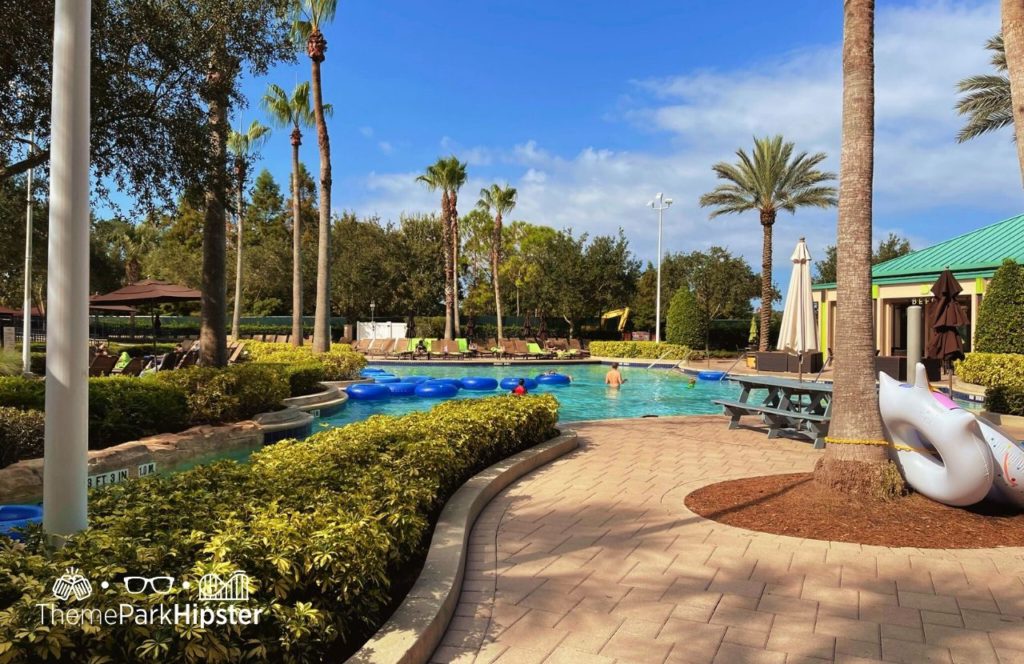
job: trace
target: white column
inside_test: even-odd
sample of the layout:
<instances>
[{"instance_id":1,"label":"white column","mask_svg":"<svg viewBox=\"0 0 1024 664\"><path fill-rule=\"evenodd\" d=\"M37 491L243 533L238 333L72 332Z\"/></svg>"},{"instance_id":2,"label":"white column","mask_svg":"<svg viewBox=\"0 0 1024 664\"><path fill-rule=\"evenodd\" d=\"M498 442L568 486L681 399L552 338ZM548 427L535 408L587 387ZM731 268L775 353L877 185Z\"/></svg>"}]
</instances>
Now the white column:
<instances>
[{"instance_id":1,"label":"white column","mask_svg":"<svg viewBox=\"0 0 1024 664\"><path fill-rule=\"evenodd\" d=\"M31 294L32 272L33 232L33 201L32 192L33 168L28 169L26 183L26 225L24 279L23 306L23 342L22 355L23 373L27 375L31 374L31 313L32 307ZM33 153L34 131L30 136L28 154L31 158Z\"/></svg>"},{"instance_id":2,"label":"white column","mask_svg":"<svg viewBox=\"0 0 1024 664\"><path fill-rule=\"evenodd\" d=\"M978 313L980 305L980 296L976 293L972 293L970 297L970 323L971 327L970 334L970 348L972 352L975 350L975 339L977 323Z\"/></svg>"},{"instance_id":3,"label":"white column","mask_svg":"<svg viewBox=\"0 0 1024 664\"><path fill-rule=\"evenodd\" d=\"M661 273L662 251L662 231L663 209L659 208L658 213L659 218L657 252L658 252L657 265L656 309L656 320L655 341L660 343L660 320L661 298Z\"/></svg>"},{"instance_id":4,"label":"white column","mask_svg":"<svg viewBox=\"0 0 1024 664\"><path fill-rule=\"evenodd\" d=\"M47 312L47 353L44 462L44 529L52 535L71 535L87 526L86 492L88 436L88 342L90 106L90 1L56 0L52 89Z\"/></svg>"}]
</instances>

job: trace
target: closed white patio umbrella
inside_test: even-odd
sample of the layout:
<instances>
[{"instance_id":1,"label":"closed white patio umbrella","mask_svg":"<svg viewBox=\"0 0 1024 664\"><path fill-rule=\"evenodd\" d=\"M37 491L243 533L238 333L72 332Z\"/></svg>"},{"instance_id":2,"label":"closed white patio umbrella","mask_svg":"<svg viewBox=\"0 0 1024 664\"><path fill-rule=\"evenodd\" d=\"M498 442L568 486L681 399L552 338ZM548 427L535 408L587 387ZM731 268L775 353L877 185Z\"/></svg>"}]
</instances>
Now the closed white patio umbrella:
<instances>
[{"instance_id":1,"label":"closed white patio umbrella","mask_svg":"<svg viewBox=\"0 0 1024 664\"><path fill-rule=\"evenodd\" d=\"M777 349L794 353L800 356L800 379L802 379L803 355L809 351L818 351L818 337L816 320L814 315L810 271L811 257L804 238L800 238L791 258L793 264L791 278L787 292Z\"/></svg>"}]
</instances>

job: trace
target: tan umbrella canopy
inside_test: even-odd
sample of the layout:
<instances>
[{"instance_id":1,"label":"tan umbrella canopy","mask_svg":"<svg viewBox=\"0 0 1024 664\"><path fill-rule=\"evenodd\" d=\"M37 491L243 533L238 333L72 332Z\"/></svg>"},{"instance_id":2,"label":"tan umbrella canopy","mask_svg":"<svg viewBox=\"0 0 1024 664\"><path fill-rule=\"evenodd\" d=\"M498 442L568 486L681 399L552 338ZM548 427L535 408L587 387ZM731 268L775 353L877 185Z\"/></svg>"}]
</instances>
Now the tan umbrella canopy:
<instances>
[{"instance_id":1,"label":"tan umbrella canopy","mask_svg":"<svg viewBox=\"0 0 1024 664\"><path fill-rule=\"evenodd\" d=\"M814 315L810 273L810 265L811 257L804 239L801 237L791 257L793 266L784 309L777 349L792 352L801 356L800 371L802 379L803 354L809 351L818 351L818 334Z\"/></svg>"},{"instance_id":2,"label":"tan umbrella canopy","mask_svg":"<svg viewBox=\"0 0 1024 664\"><path fill-rule=\"evenodd\" d=\"M107 294L92 296L90 300L90 306L103 305L132 305L170 303L201 300L201 295L200 291L163 281L150 279L136 282Z\"/></svg>"}]
</instances>

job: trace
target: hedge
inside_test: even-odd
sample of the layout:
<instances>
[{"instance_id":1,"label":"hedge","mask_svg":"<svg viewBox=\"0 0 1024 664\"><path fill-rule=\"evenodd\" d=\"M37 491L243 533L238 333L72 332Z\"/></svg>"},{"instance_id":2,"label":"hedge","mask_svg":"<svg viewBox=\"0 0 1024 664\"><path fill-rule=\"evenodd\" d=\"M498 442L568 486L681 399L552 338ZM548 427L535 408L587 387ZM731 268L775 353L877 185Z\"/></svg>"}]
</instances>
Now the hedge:
<instances>
[{"instance_id":1,"label":"hedge","mask_svg":"<svg viewBox=\"0 0 1024 664\"><path fill-rule=\"evenodd\" d=\"M978 314L974 348L978 351L992 353L1024 353L1024 267L1007 258L996 271L984 294Z\"/></svg>"},{"instance_id":2,"label":"hedge","mask_svg":"<svg viewBox=\"0 0 1024 664\"><path fill-rule=\"evenodd\" d=\"M706 339L706 330L702 313L693 294L687 287L679 288L671 299L666 318L666 338L668 342L693 348L704 347Z\"/></svg>"},{"instance_id":3,"label":"hedge","mask_svg":"<svg viewBox=\"0 0 1024 664\"><path fill-rule=\"evenodd\" d=\"M989 388L1001 385L1020 389L1024 389L1024 354L1005 354L974 352L967 354L965 358L957 362L955 366L955 373L961 380Z\"/></svg>"},{"instance_id":4,"label":"hedge","mask_svg":"<svg viewBox=\"0 0 1024 664\"><path fill-rule=\"evenodd\" d=\"M549 395L518 398L509 396L447 402L430 411L398 418L379 416L299 441L285 441L254 454L249 465L224 460L170 476L154 476L115 485L90 495L90 527L58 550L48 549L39 530L33 528L24 545L0 544L0 607L0 643L5 643L4 662L79 658L118 662L145 659L185 662L241 660L288 662L342 660L386 618L396 580L414 571L429 539L430 522L454 489L482 467L556 435L557 401ZM52 583L73 566L93 580L93 594L73 607L100 610L123 603L144 607L196 601L195 581L205 573L244 570L250 578L250 602L234 604L264 610L259 624L196 629L124 624L88 631L78 626L40 625L38 604L53 602ZM119 580L128 575L167 575L179 580L169 595L128 595ZM180 580L191 580L194 589L182 591ZM98 580L111 580L110 588L100 589Z\"/></svg>"},{"instance_id":5,"label":"hedge","mask_svg":"<svg viewBox=\"0 0 1024 664\"><path fill-rule=\"evenodd\" d=\"M159 372L143 378L143 382L150 381L172 387L186 398L189 425L228 423L248 419L259 413L280 409L282 400L290 396L289 381L281 367L256 363L243 363L220 369L211 367L197 367L189 369Z\"/></svg>"},{"instance_id":6,"label":"hedge","mask_svg":"<svg viewBox=\"0 0 1024 664\"><path fill-rule=\"evenodd\" d=\"M286 344L250 341L245 341L248 360L256 362L300 365L319 364L323 370L323 380L336 381L357 379L361 369L366 366L366 360L363 355L354 351L347 344L334 344L327 353L314 353L309 345L298 347Z\"/></svg>"},{"instance_id":7,"label":"hedge","mask_svg":"<svg viewBox=\"0 0 1024 664\"><path fill-rule=\"evenodd\" d=\"M1003 384L987 389L985 397L985 409L991 412L1024 417L1024 387L1010 387Z\"/></svg>"},{"instance_id":8,"label":"hedge","mask_svg":"<svg viewBox=\"0 0 1024 664\"><path fill-rule=\"evenodd\" d=\"M686 346L664 342L642 341L592 341L589 345L590 355L602 357L656 359L661 358L668 360L681 360L685 358L689 350Z\"/></svg>"},{"instance_id":9,"label":"hedge","mask_svg":"<svg viewBox=\"0 0 1024 664\"><path fill-rule=\"evenodd\" d=\"M0 407L0 468L4 467L23 459L42 457L43 452L44 416L42 412L34 410L27 411L8 407Z\"/></svg>"}]
</instances>

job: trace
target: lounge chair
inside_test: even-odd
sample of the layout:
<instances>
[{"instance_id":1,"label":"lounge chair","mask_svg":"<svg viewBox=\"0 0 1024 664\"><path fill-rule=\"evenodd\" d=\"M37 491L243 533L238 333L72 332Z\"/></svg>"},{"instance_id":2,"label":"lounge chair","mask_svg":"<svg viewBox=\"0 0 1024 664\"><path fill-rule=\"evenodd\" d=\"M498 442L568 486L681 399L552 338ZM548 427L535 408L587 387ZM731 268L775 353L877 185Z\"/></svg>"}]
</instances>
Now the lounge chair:
<instances>
[{"instance_id":1,"label":"lounge chair","mask_svg":"<svg viewBox=\"0 0 1024 664\"><path fill-rule=\"evenodd\" d=\"M568 342L568 349L570 353L582 357L589 357L590 355L589 351L583 348L581 342L577 339L570 339Z\"/></svg>"},{"instance_id":2,"label":"lounge chair","mask_svg":"<svg viewBox=\"0 0 1024 664\"><path fill-rule=\"evenodd\" d=\"M365 339L357 339L352 345L354 351L360 352L365 354L368 349L369 344L371 340L363 338Z\"/></svg>"},{"instance_id":3,"label":"lounge chair","mask_svg":"<svg viewBox=\"0 0 1024 664\"><path fill-rule=\"evenodd\" d=\"M233 364L237 363L241 358L245 348L245 342L241 342L236 344L234 349L229 353L228 363Z\"/></svg>"},{"instance_id":4,"label":"lounge chair","mask_svg":"<svg viewBox=\"0 0 1024 664\"><path fill-rule=\"evenodd\" d=\"M139 376L141 374L145 364L143 358L138 357L128 360L130 361L119 370L115 370L111 372L111 375L115 375L135 377Z\"/></svg>"},{"instance_id":5,"label":"lounge chair","mask_svg":"<svg viewBox=\"0 0 1024 664\"><path fill-rule=\"evenodd\" d=\"M486 351L492 354L497 358L501 357L504 352L504 350L502 346L498 344L497 340L494 338L488 338L484 345Z\"/></svg>"},{"instance_id":6,"label":"lounge chair","mask_svg":"<svg viewBox=\"0 0 1024 664\"><path fill-rule=\"evenodd\" d=\"M529 358L529 350L525 341L518 339L505 339L504 349L505 355L514 358Z\"/></svg>"},{"instance_id":7,"label":"lounge chair","mask_svg":"<svg viewBox=\"0 0 1024 664\"><path fill-rule=\"evenodd\" d=\"M455 340L443 341L442 350L445 358L465 359L465 355L462 351L459 343Z\"/></svg>"},{"instance_id":8,"label":"lounge chair","mask_svg":"<svg viewBox=\"0 0 1024 664\"><path fill-rule=\"evenodd\" d=\"M110 355L97 355L92 361L89 368L89 376L93 377L110 375L118 361L117 357Z\"/></svg>"},{"instance_id":9,"label":"lounge chair","mask_svg":"<svg viewBox=\"0 0 1024 664\"><path fill-rule=\"evenodd\" d=\"M196 366L199 358L199 352L198 348L193 348L182 355L180 360L176 368L179 369L184 369Z\"/></svg>"},{"instance_id":10,"label":"lounge chair","mask_svg":"<svg viewBox=\"0 0 1024 664\"><path fill-rule=\"evenodd\" d=\"M527 351L529 356L534 359L550 359L554 356L553 352L542 350L538 343L530 342L527 345Z\"/></svg>"},{"instance_id":11,"label":"lounge chair","mask_svg":"<svg viewBox=\"0 0 1024 664\"><path fill-rule=\"evenodd\" d=\"M414 347L412 343L413 340L405 338L396 339L394 347L388 357L393 357L397 359L410 358L413 356L413 352Z\"/></svg>"},{"instance_id":12,"label":"lounge chair","mask_svg":"<svg viewBox=\"0 0 1024 664\"><path fill-rule=\"evenodd\" d=\"M154 369L157 371L162 371L174 369L181 355L175 351L171 351L154 359Z\"/></svg>"}]
</instances>

